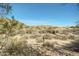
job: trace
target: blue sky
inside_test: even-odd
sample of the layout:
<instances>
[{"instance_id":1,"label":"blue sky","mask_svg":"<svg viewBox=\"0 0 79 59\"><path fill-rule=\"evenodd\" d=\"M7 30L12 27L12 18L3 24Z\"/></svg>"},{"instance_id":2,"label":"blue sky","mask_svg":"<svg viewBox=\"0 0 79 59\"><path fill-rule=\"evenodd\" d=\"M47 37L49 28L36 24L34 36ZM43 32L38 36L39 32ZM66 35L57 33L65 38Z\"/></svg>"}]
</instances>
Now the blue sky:
<instances>
[{"instance_id":1,"label":"blue sky","mask_svg":"<svg viewBox=\"0 0 79 59\"><path fill-rule=\"evenodd\" d=\"M65 4L67 5L56 4L50 3L52 4L48 3L50 4L46 3L15 3L17 4L12 4L13 10L13 14L18 21L19 19L19 21L29 25L45 25L60 26L67 26L74 25L74 22L79 19L76 8L77 8L75 4Z\"/></svg>"}]
</instances>

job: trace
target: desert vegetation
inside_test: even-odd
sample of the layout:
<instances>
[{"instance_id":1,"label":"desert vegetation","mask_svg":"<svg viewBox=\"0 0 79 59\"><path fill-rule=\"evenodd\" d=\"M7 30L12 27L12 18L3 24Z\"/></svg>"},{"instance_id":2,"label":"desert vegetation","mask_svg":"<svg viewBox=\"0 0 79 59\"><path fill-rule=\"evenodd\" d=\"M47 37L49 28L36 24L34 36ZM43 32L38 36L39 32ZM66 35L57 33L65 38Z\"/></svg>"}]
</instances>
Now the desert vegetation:
<instances>
[{"instance_id":1,"label":"desert vegetation","mask_svg":"<svg viewBox=\"0 0 79 59\"><path fill-rule=\"evenodd\" d=\"M79 24L78 22L76 26L65 27L51 26L46 25L48 26L45 25L37 26L35 26L25 25L25 24L18 21L16 21L18 20L13 17L15 16L13 16L10 18L6 17L6 15L8 15L12 9L13 8L9 5L11 4L0 4L0 7L4 9L7 12L1 12L0 15L0 56L76 56L78 55L79 57Z\"/></svg>"},{"instance_id":2,"label":"desert vegetation","mask_svg":"<svg viewBox=\"0 0 79 59\"><path fill-rule=\"evenodd\" d=\"M53 55L60 56L58 55L62 56L65 55L63 56L73 55L73 56L75 55L79 55L78 50L79 50L78 46L79 36L79 28L70 27L66 28L67 27L62 27L46 26L31 26L25 25L22 23L15 20L14 20L7 18L1 19L0 17L0 26L1 24L0 29L0 55L4 56L5 55L10 56L8 55L20 56L18 55L23 56L47 56L45 55L50 56L55 56Z\"/></svg>"}]
</instances>

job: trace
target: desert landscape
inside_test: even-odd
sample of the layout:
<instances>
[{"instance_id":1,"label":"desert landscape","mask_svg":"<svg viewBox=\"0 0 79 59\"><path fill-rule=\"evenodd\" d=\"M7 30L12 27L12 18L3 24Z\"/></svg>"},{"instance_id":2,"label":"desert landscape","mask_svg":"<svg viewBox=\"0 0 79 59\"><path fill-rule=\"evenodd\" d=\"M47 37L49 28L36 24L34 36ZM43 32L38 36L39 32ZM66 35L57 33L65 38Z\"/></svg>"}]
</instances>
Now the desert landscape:
<instances>
[{"instance_id":1,"label":"desert landscape","mask_svg":"<svg viewBox=\"0 0 79 59\"><path fill-rule=\"evenodd\" d=\"M1 30L0 35L0 55L12 55L16 56L16 55L20 56L18 55L33 56L75 56L79 55L79 28L73 27L64 27L48 26L30 26L24 25L24 24L19 22L15 20L13 20L6 18L8 19L0 19L0 24L2 24L2 26L0 26L0 32Z\"/></svg>"},{"instance_id":2,"label":"desert landscape","mask_svg":"<svg viewBox=\"0 0 79 59\"><path fill-rule=\"evenodd\" d=\"M20 22L19 20L14 17L14 16L10 17L7 16L11 9L11 7L10 4L6 4L4 3L4 4L2 3L2 4L0 4L0 8L2 8L0 12L0 56L79 56L79 22L77 21L76 25L74 25L73 26L71 25L71 26L53 26L53 25L48 25L52 21L53 22L52 24L55 22L55 20L50 20L50 22L49 23L47 22L47 25L37 25L39 23L43 22L44 24L45 20L43 21L43 20L37 21L37 20L35 20L30 17L32 20L30 20L30 23L32 21L33 22L33 20L35 25L27 25L27 23ZM50 11L52 7L51 6L54 6L54 4L47 4L46 7L45 6L44 4L42 5L42 4L37 4L37 5L33 4L31 5L31 4L24 4L24 8L25 8L25 6L28 6L29 5L30 8L37 8L36 11L33 10L33 12L36 12L36 14L35 13L33 13L33 15L31 14L31 16L34 16L34 14L35 14L36 16L35 17L38 17L39 18L39 16L36 15L40 15L39 13L40 13L39 9L38 9L38 7L41 8L41 7L44 7L46 9L48 7L49 8L48 10L45 10L45 12L49 11L49 13L47 13L47 15L46 15L43 13L44 14L43 17L45 16L46 19L46 17L50 13L51 14ZM60 7L63 7L63 8L60 8L68 13L67 15L66 14L65 12L62 11L63 14L62 14L63 17L59 16L58 20L59 20L60 17L63 18L63 17L66 17L67 19L68 15L71 15L71 14L69 14L69 12L68 12L69 11L69 9L68 10L64 10L65 8L62 6L62 4L60 4ZM56 16L54 15L53 16L58 17L57 15L59 15L59 13L61 10L59 10L59 12L58 12L57 8L61 9L58 7L57 6L59 6L59 4L56 4L56 10L53 11L58 12L58 14L56 14ZM18 4L16 5L16 4L14 4L15 5L15 8L17 12L16 13L21 9L18 10L18 8L16 8L17 5L19 7L19 5L22 7L23 6L23 4ZM66 4L67 5L66 8L69 8L69 6L71 7L71 5L73 6L73 4L69 4L70 5ZM62 23L63 24L63 22L65 23L66 21L69 22L69 20L68 21L66 20L62 22L62 21L60 21L60 25ZM22 14L23 12L20 11L20 15L19 15L20 17L23 16L23 14ZM28 18L29 16L28 15L30 15L29 13L31 12L32 13L31 9L30 12L28 12L28 15L27 15L28 17L25 18ZM71 21L74 19L75 16L72 18L72 16L71 16L72 20ZM48 21L51 18L50 16L48 20L45 21ZM71 8L70 12L72 10L75 10ZM59 22L59 21L56 21L56 23ZM49 8L48 6L50 6L51 8ZM79 6L79 4L76 5ZM40 9L42 11L43 9ZM15 16L18 14L15 14ZM24 14L24 17L25 17L25 14ZM40 18L43 16L40 16ZM29 20L26 20L26 21L29 21ZM35 21L36 21L36 24L35 24ZM76 4L74 4L75 6ZM40 5L42 6L40 7ZM37 13L37 11L39 12ZM64 14L65 16L63 16ZM47 6L47 5L49 5ZM28 8L28 9L30 9ZM54 8L52 10L53 10ZM6 11L4 12L4 11ZM25 11L24 12L25 13ZM76 15L76 16L78 16ZM43 18L43 19L45 19ZM38 5L38 6L37 6ZM32 7L31 7L32 6ZM67 6L68 6L68 7ZM63 8L64 8L64 9ZM24 10L25 10L25 9ZM17 10L18 10L18 11ZM23 10L22 10L23 11ZM56 10L57 10L57 11ZM44 12L44 11L43 11ZM52 11L51 11L52 12ZM42 13L42 12L41 12ZM53 12L54 13L54 12ZM72 12L71 12L72 13ZM27 13L26 13L27 14ZM65 14L64 13L65 13ZM41 15L42 15L42 14ZM67 17L66 16L67 16ZM23 20L24 21L24 20ZM54 21L54 22L53 22ZM68 23L67 24L68 24Z\"/></svg>"}]
</instances>

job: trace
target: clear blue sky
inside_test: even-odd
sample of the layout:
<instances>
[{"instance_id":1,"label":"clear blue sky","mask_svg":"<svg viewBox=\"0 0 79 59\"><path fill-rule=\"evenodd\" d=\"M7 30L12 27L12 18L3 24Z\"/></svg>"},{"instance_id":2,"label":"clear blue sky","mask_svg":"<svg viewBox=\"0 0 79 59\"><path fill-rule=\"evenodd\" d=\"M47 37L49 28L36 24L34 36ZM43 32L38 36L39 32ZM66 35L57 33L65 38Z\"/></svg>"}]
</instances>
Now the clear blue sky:
<instances>
[{"instance_id":1,"label":"clear blue sky","mask_svg":"<svg viewBox=\"0 0 79 59\"><path fill-rule=\"evenodd\" d=\"M74 25L74 22L79 19L76 8L76 5L74 4L68 4L64 5L58 4L52 4L54 3L48 4L47 3L39 4L41 3L37 4L39 3L35 4L36 3L31 4L30 2L30 4L24 3L26 4L22 3L24 4L21 3L17 4L19 3L15 4L12 4L13 8L13 13L16 19L26 24L33 25L46 25L61 26L67 26Z\"/></svg>"}]
</instances>

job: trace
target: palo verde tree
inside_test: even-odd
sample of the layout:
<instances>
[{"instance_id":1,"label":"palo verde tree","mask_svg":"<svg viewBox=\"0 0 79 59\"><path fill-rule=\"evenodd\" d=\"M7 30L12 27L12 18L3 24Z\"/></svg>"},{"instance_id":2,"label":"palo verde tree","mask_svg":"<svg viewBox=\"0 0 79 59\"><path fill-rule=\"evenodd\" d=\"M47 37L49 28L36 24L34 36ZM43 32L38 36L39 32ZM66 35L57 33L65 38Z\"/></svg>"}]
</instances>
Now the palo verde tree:
<instances>
[{"instance_id":1,"label":"palo verde tree","mask_svg":"<svg viewBox=\"0 0 79 59\"><path fill-rule=\"evenodd\" d=\"M0 15L2 16L9 15L7 14L11 13L12 9L12 6L8 3L0 3Z\"/></svg>"},{"instance_id":2,"label":"palo verde tree","mask_svg":"<svg viewBox=\"0 0 79 59\"><path fill-rule=\"evenodd\" d=\"M0 16L1 20L2 20L6 19L7 20L7 19L6 16L11 13L12 9L12 6L8 3L0 3ZM3 26L4 28L5 26L8 31L7 31L8 33L11 29L11 26L9 22L8 21L5 21L4 25Z\"/></svg>"},{"instance_id":3,"label":"palo verde tree","mask_svg":"<svg viewBox=\"0 0 79 59\"><path fill-rule=\"evenodd\" d=\"M8 3L0 3L0 20L1 18L0 22L1 20L4 21L4 24L2 24L4 29L5 28L6 28L5 32L6 36L5 35L5 40L2 44L1 42L1 47L2 49L4 45L5 46L7 44L9 36L9 33L11 29L9 28L12 26L9 26L10 24L7 19L6 17L10 12L11 14L12 8L12 6ZM2 30L4 30L3 28ZM1 31L1 30L0 29L0 31ZM5 44L5 42L6 42L6 43Z\"/></svg>"}]
</instances>

